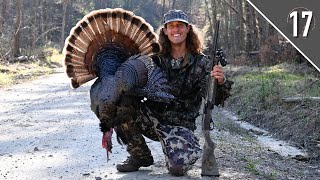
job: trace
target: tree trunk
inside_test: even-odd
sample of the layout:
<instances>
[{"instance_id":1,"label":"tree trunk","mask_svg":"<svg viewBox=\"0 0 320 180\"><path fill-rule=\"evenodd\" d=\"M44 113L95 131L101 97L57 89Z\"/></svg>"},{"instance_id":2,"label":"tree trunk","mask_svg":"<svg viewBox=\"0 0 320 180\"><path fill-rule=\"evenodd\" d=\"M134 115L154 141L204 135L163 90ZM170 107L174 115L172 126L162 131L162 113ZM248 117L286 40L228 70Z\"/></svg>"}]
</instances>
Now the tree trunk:
<instances>
[{"instance_id":1,"label":"tree trunk","mask_svg":"<svg viewBox=\"0 0 320 180\"><path fill-rule=\"evenodd\" d=\"M134 8L133 7L133 1L131 0L127 0L125 1L124 2L124 6L122 7L126 10L130 10L131 12Z\"/></svg>"},{"instance_id":2,"label":"tree trunk","mask_svg":"<svg viewBox=\"0 0 320 180\"><path fill-rule=\"evenodd\" d=\"M16 0L16 18L14 26L14 31L13 42L14 40L13 49L13 56L15 57L20 56L20 33L21 17L21 0Z\"/></svg>"},{"instance_id":3,"label":"tree trunk","mask_svg":"<svg viewBox=\"0 0 320 180\"><path fill-rule=\"evenodd\" d=\"M193 5L193 1L191 0L188 1L189 7L188 5L189 9L187 10L189 10L188 13L190 16L192 13Z\"/></svg>"},{"instance_id":4,"label":"tree trunk","mask_svg":"<svg viewBox=\"0 0 320 180\"><path fill-rule=\"evenodd\" d=\"M166 0L162 0L162 14L163 16L166 12Z\"/></svg>"},{"instance_id":5,"label":"tree trunk","mask_svg":"<svg viewBox=\"0 0 320 180\"><path fill-rule=\"evenodd\" d=\"M235 14L237 13L232 13L234 14L230 14L232 15L233 23L232 27L233 31L232 35L233 41L232 40L233 45L234 55L236 55L240 50L240 21L241 17L237 18L239 17ZM237 8L239 7L238 5L239 1L237 0L233 0L233 6ZM239 10L238 11L239 13Z\"/></svg>"},{"instance_id":6,"label":"tree trunk","mask_svg":"<svg viewBox=\"0 0 320 180\"><path fill-rule=\"evenodd\" d=\"M94 8L95 10L103 8L103 5L102 0L94 0ZM126 8L125 6L124 8ZM65 1L66 0L64 0L64 1ZM126 2L127 2L127 1L126 0Z\"/></svg>"},{"instance_id":7,"label":"tree trunk","mask_svg":"<svg viewBox=\"0 0 320 180\"><path fill-rule=\"evenodd\" d=\"M248 2L245 2L246 19L247 24L246 25L246 51L248 52L252 50L253 48L253 43L251 29L252 31L251 23L252 25L251 21L252 22L251 16L252 14L250 12L250 6Z\"/></svg>"},{"instance_id":8,"label":"tree trunk","mask_svg":"<svg viewBox=\"0 0 320 180\"><path fill-rule=\"evenodd\" d=\"M64 45L65 37L65 32L66 18L66 14L69 0L63 0L63 10L62 21L61 36L61 48L60 52L62 52L62 49Z\"/></svg>"},{"instance_id":9,"label":"tree trunk","mask_svg":"<svg viewBox=\"0 0 320 180\"><path fill-rule=\"evenodd\" d=\"M234 55L235 53L236 48L235 35L235 28L234 28L236 23L236 19L235 14L229 7L229 17L230 21L229 28L230 39L229 48L231 53L230 54ZM236 2L235 0L229 0L230 1L228 2L234 6ZM237 19L239 19L238 17Z\"/></svg>"},{"instance_id":10,"label":"tree trunk","mask_svg":"<svg viewBox=\"0 0 320 180\"><path fill-rule=\"evenodd\" d=\"M206 7L206 12L208 19L210 28L209 29L211 34L210 34L212 37L213 40L214 34L213 25L211 17L209 11L208 0L205 0L205 5L206 3L205 9Z\"/></svg>"},{"instance_id":11,"label":"tree trunk","mask_svg":"<svg viewBox=\"0 0 320 180\"><path fill-rule=\"evenodd\" d=\"M274 27L270 24L268 24L268 36L270 36L275 35L276 31Z\"/></svg>"},{"instance_id":12,"label":"tree trunk","mask_svg":"<svg viewBox=\"0 0 320 180\"><path fill-rule=\"evenodd\" d=\"M258 38L258 30L256 20L256 14L254 9L251 5L250 7L251 21L251 27L252 29L250 30L253 30L252 37L253 46L253 50L255 50L259 49Z\"/></svg>"},{"instance_id":13,"label":"tree trunk","mask_svg":"<svg viewBox=\"0 0 320 180\"><path fill-rule=\"evenodd\" d=\"M7 9L7 2L8 4L7 0L2 0L2 3L0 5L2 7L1 11L0 22L0 37L2 36L4 29L5 22L4 20L6 19Z\"/></svg>"},{"instance_id":14,"label":"tree trunk","mask_svg":"<svg viewBox=\"0 0 320 180\"><path fill-rule=\"evenodd\" d=\"M116 1L110 0L104 0L104 2L103 3L106 8L114 8L114 4L116 4L114 2Z\"/></svg>"},{"instance_id":15,"label":"tree trunk","mask_svg":"<svg viewBox=\"0 0 320 180\"><path fill-rule=\"evenodd\" d=\"M264 42L266 38L265 29L265 25L266 23L263 18L260 14L257 14L257 26L259 37L258 35L259 41L259 46L261 46L263 42Z\"/></svg>"},{"instance_id":16,"label":"tree trunk","mask_svg":"<svg viewBox=\"0 0 320 180\"><path fill-rule=\"evenodd\" d=\"M299 103L303 101L315 101L320 102L320 97L289 97L287 98L282 98L282 101L288 103L292 103L299 102Z\"/></svg>"},{"instance_id":17,"label":"tree trunk","mask_svg":"<svg viewBox=\"0 0 320 180\"><path fill-rule=\"evenodd\" d=\"M45 1L40 0L40 25L39 23L40 27L40 31L39 33L40 35L44 33L45 31ZM45 38L43 37L45 36L41 37L41 42L39 43L44 44Z\"/></svg>"},{"instance_id":18,"label":"tree trunk","mask_svg":"<svg viewBox=\"0 0 320 180\"><path fill-rule=\"evenodd\" d=\"M224 47L227 49L224 49L228 51L230 50L229 47L229 24L230 22L229 9L226 4L225 6L224 4L223 8L224 10L223 15L224 13Z\"/></svg>"},{"instance_id":19,"label":"tree trunk","mask_svg":"<svg viewBox=\"0 0 320 180\"><path fill-rule=\"evenodd\" d=\"M244 28L245 24L243 20L243 0L238 0L238 6L240 19L239 22L240 20L239 25L239 40L240 50L244 50L245 48L245 33Z\"/></svg>"},{"instance_id":20,"label":"tree trunk","mask_svg":"<svg viewBox=\"0 0 320 180\"><path fill-rule=\"evenodd\" d=\"M233 43L233 45L232 46L228 45L229 48L233 50L233 52L238 52L245 49L245 38L244 40L245 34L244 29L244 25L248 24L248 22L244 19L243 14L243 1L241 0L224 0L222 1L226 6L223 7L229 7L228 9L224 11L228 13L227 21L229 19L228 29L229 33L228 33L230 38L229 41L232 41L227 44Z\"/></svg>"},{"instance_id":21,"label":"tree trunk","mask_svg":"<svg viewBox=\"0 0 320 180\"><path fill-rule=\"evenodd\" d=\"M33 49L34 51L35 47L35 41L37 37L39 32L38 33L39 25L39 16L36 14L38 14L39 0L34 0L33 2L32 0L32 5L33 11L31 21L32 27L31 25L32 30L31 39L32 42L31 49Z\"/></svg>"},{"instance_id":22,"label":"tree trunk","mask_svg":"<svg viewBox=\"0 0 320 180\"><path fill-rule=\"evenodd\" d=\"M209 46L208 50L211 56L213 53L213 47L214 31L214 27L213 25L215 21L216 23L216 9L215 0L211 0L212 16L212 20L211 18L209 9L208 0L205 0L205 4L206 12L208 19L210 27L209 28L211 39L210 43L209 41L208 44L208 48Z\"/></svg>"},{"instance_id":23,"label":"tree trunk","mask_svg":"<svg viewBox=\"0 0 320 180\"><path fill-rule=\"evenodd\" d=\"M215 24L217 20L217 5L216 0L211 0L212 15L212 24Z\"/></svg>"},{"instance_id":24,"label":"tree trunk","mask_svg":"<svg viewBox=\"0 0 320 180\"><path fill-rule=\"evenodd\" d=\"M176 0L173 0L172 3L171 9L175 9L176 7Z\"/></svg>"}]
</instances>

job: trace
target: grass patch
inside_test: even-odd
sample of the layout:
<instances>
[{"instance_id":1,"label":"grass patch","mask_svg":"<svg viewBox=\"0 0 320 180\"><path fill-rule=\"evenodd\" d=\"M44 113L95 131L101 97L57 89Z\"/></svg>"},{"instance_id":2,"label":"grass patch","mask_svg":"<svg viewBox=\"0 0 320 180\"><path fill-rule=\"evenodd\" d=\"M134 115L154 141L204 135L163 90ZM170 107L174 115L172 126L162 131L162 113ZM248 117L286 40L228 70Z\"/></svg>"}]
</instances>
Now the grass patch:
<instances>
[{"instance_id":1,"label":"grass patch","mask_svg":"<svg viewBox=\"0 0 320 180\"><path fill-rule=\"evenodd\" d=\"M235 83L232 90L232 95L227 103L230 109L235 112L244 120L266 129L281 139L291 141L299 147L302 147L311 151L310 155L317 158L320 154L320 150L316 148L314 144L320 137L320 122L319 118L320 106L320 102L308 100L290 103L286 103L281 99L289 97L320 97L320 83L319 74L312 73L312 67L297 65L291 65L287 64L264 68L253 68L247 71L241 73L235 72L236 75L232 79Z\"/></svg>"},{"instance_id":2,"label":"grass patch","mask_svg":"<svg viewBox=\"0 0 320 180\"><path fill-rule=\"evenodd\" d=\"M62 65L63 59L64 57L62 53L58 53L60 52L56 49L54 48L47 48L46 51L52 52L52 54L46 58L49 64L57 64Z\"/></svg>"},{"instance_id":3,"label":"grass patch","mask_svg":"<svg viewBox=\"0 0 320 180\"><path fill-rule=\"evenodd\" d=\"M301 89L305 89L305 96L319 96L320 88L319 86L314 86L308 90L305 88L308 84L307 83L311 81L317 79L311 75L293 74L280 66L277 66L262 70L259 72L255 71L249 72L241 76L234 77L235 84L234 85L233 94L239 95L241 101L246 103L246 108L248 111L261 109L262 110L266 110L272 108L275 103L281 103L281 98L294 95ZM246 113L246 109L240 111Z\"/></svg>"},{"instance_id":4,"label":"grass patch","mask_svg":"<svg viewBox=\"0 0 320 180\"><path fill-rule=\"evenodd\" d=\"M27 80L31 80L43 75L49 74L53 72L54 72L54 68L61 67L61 63L63 58L63 54L59 54L58 50L51 48L49 48L44 50L44 51L47 56L41 59L38 59L21 63L16 63L12 64L4 63L0 64L0 88L6 87L23 82Z\"/></svg>"},{"instance_id":5,"label":"grass patch","mask_svg":"<svg viewBox=\"0 0 320 180\"><path fill-rule=\"evenodd\" d=\"M256 166L254 162L251 160L249 160L248 164L244 167L250 171L248 172L250 172L256 175L260 175L259 171L258 171Z\"/></svg>"},{"instance_id":6,"label":"grass patch","mask_svg":"<svg viewBox=\"0 0 320 180\"><path fill-rule=\"evenodd\" d=\"M277 173L278 172L275 171L271 172L269 175L268 174L266 178L270 180L276 180Z\"/></svg>"}]
</instances>

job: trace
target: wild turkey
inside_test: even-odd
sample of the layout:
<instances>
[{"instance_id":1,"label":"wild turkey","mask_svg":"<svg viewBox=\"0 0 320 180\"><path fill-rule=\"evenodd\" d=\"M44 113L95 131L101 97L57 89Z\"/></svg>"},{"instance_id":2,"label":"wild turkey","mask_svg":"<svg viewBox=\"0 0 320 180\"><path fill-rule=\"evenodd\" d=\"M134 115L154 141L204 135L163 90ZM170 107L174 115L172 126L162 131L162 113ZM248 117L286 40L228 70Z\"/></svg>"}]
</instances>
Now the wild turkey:
<instances>
[{"instance_id":1,"label":"wild turkey","mask_svg":"<svg viewBox=\"0 0 320 180\"><path fill-rule=\"evenodd\" d=\"M135 16L132 12L121 9L104 9L93 11L87 15L73 27L65 43L64 49L65 59L65 69L68 76L71 80L71 86L76 89L83 84L97 77L90 91L91 105L91 109L100 120L100 127L103 134L103 140L102 145L107 151L107 155L111 150L111 136L114 128L117 134L117 138L125 142L126 138L122 136L120 124L126 122L128 119L136 117L138 112L137 105L141 99L145 98L156 101L167 102L174 98L173 96L168 93L169 89L165 75L162 72L156 65L149 56L159 51L160 47L157 41L157 35L153 32L153 28L143 19L139 16Z\"/></svg>"}]
</instances>

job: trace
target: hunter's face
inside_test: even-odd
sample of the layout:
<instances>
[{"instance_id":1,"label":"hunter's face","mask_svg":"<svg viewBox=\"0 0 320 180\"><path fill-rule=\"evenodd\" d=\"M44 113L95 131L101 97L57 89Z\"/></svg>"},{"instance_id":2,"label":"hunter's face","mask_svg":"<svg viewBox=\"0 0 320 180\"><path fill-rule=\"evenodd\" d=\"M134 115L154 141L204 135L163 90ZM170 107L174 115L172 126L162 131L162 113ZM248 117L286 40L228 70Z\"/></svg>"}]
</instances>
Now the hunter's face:
<instances>
[{"instance_id":1,"label":"hunter's face","mask_svg":"<svg viewBox=\"0 0 320 180\"><path fill-rule=\"evenodd\" d=\"M166 28L163 29L165 34L167 35L172 44L176 44L178 45L183 43L186 41L187 35L190 29L190 26L182 22L178 21L174 21L166 24Z\"/></svg>"}]
</instances>

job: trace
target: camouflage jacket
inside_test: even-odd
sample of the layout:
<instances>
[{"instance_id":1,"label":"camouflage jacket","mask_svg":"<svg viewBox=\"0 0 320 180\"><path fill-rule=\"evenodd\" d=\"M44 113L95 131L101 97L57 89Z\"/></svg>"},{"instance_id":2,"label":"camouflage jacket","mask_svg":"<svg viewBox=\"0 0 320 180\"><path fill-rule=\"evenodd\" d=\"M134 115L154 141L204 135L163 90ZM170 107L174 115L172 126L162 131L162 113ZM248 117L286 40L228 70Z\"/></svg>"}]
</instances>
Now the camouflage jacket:
<instances>
[{"instance_id":1,"label":"camouflage jacket","mask_svg":"<svg viewBox=\"0 0 320 180\"><path fill-rule=\"evenodd\" d=\"M169 104L150 103L149 106L160 123L164 124L184 126L192 130L196 130L195 120L199 115L199 111L201 106L202 100L206 96L207 82L210 75L210 69L212 61L208 59L208 57L203 54L192 55L189 52L188 57L188 62L183 62L183 58L179 65L179 60L173 60L173 57L169 54L161 55L152 57L156 64L166 73L171 89L171 93L177 98ZM216 100L216 105L223 103L230 94L231 86L232 82L228 81L224 84L218 86ZM178 61L178 64L173 63Z\"/></svg>"}]
</instances>

